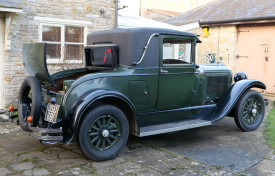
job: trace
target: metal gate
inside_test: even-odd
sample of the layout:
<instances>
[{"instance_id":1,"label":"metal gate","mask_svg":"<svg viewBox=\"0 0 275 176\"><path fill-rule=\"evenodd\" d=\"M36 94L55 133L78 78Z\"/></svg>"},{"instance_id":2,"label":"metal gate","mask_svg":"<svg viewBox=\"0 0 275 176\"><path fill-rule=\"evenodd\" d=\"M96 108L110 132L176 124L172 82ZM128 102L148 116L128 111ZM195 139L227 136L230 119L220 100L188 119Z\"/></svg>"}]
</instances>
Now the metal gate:
<instances>
[{"instance_id":1,"label":"metal gate","mask_svg":"<svg viewBox=\"0 0 275 176\"><path fill-rule=\"evenodd\" d=\"M236 59L236 72L242 71L246 73L249 79L256 79L261 81L265 83L267 87L266 92L269 93L275 93L275 34L275 26L252 26L248 27L238 27L238 49Z\"/></svg>"}]
</instances>

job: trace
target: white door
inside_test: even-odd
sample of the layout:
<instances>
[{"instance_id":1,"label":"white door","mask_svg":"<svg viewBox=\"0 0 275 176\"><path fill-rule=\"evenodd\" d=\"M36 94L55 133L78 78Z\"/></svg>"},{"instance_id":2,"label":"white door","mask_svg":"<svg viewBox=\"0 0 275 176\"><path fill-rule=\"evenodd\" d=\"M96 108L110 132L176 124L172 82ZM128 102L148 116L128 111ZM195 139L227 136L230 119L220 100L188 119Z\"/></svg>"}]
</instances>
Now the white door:
<instances>
[{"instance_id":1,"label":"white door","mask_svg":"<svg viewBox=\"0 0 275 176\"><path fill-rule=\"evenodd\" d=\"M1 13L0 15L0 109L4 109L4 101L3 97L4 99L3 93L4 95L3 90L4 92L3 87L3 65L4 55L3 57L4 51L4 43L3 45L4 39L3 40L4 36L4 25L3 18L1 18Z\"/></svg>"}]
</instances>

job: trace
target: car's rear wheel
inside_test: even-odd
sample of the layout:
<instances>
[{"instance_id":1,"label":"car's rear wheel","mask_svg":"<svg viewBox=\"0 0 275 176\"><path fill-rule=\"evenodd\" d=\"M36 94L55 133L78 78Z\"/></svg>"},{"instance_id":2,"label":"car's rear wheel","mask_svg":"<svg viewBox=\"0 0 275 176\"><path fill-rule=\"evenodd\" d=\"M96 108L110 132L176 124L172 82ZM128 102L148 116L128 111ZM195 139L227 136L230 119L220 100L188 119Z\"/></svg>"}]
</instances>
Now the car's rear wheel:
<instances>
[{"instance_id":1,"label":"car's rear wheel","mask_svg":"<svg viewBox=\"0 0 275 176\"><path fill-rule=\"evenodd\" d=\"M41 86L39 80L34 77L30 76L26 78L25 79L22 84L19 92L18 103L18 115L19 121L21 128L25 131L29 131L29 127L27 121L27 117L30 116L32 117L32 121L31 125L35 127L36 126L38 125L40 118L42 106L42 97Z\"/></svg>"},{"instance_id":2,"label":"car's rear wheel","mask_svg":"<svg viewBox=\"0 0 275 176\"><path fill-rule=\"evenodd\" d=\"M236 124L241 130L246 131L252 131L257 129L260 125L264 118L265 112L265 105L264 100L261 94L256 91L252 90L248 90L250 91L245 92L236 105L234 115L234 117Z\"/></svg>"},{"instance_id":3,"label":"car's rear wheel","mask_svg":"<svg viewBox=\"0 0 275 176\"><path fill-rule=\"evenodd\" d=\"M129 126L128 121L124 113L118 108L114 106L110 105L101 105L91 110L86 116L84 120L81 125L78 138L78 144L80 148L84 155L93 160L97 161L101 161L110 159L115 157L122 149L125 145L127 141L129 134Z\"/></svg>"}]
</instances>

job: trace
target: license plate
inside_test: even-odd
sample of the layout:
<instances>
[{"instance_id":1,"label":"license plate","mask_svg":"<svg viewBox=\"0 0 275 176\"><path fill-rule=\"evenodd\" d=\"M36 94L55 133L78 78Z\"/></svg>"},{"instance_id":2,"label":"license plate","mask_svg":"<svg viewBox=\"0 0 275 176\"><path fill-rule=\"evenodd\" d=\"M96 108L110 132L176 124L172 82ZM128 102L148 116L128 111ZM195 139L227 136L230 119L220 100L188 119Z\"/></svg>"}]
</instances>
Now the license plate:
<instances>
[{"instance_id":1,"label":"license plate","mask_svg":"<svg viewBox=\"0 0 275 176\"><path fill-rule=\"evenodd\" d=\"M49 122L55 123L56 121L56 120L58 113L60 105L48 103L48 104L45 116L45 120Z\"/></svg>"}]
</instances>

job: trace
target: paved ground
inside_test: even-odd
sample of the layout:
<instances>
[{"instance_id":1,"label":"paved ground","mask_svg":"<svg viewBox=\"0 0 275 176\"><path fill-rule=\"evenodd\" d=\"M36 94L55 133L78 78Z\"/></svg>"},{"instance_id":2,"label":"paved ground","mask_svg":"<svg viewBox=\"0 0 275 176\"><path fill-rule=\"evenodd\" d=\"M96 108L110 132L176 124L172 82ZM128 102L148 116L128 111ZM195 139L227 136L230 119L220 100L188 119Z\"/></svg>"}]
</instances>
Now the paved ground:
<instances>
[{"instance_id":1,"label":"paved ground","mask_svg":"<svg viewBox=\"0 0 275 176\"><path fill-rule=\"evenodd\" d=\"M75 144L68 146L60 144L56 145L52 145L42 144L38 141L28 136L28 134L21 131L19 126L5 122L0 122L0 176L3 175L100 175L104 176L111 175L117 175L121 176L128 175L210 175L275 175L275 157L271 148L266 146L262 134L264 127L264 123L257 131L246 133L241 131L236 127L232 118L226 118L216 125L212 126L172 133L141 138L131 136L128 141L127 145L119 156L112 160L103 162L94 162L90 160L86 160Z\"/></svg>"}]
</instances>

